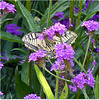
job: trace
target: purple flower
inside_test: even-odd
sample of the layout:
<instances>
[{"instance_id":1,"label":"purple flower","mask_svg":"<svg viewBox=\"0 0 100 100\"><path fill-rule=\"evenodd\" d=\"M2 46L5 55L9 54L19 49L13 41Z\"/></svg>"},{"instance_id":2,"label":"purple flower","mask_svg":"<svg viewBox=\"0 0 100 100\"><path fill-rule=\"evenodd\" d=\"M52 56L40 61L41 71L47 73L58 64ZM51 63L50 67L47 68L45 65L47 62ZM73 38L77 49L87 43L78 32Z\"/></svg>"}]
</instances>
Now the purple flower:
<instances>
[{"instance_id":1,"label":"purple flower","mask_svg":"<svg viewBox=\"0 0 100 100\"><path fill-rule=\"evenodd\" d=\"M62 20L61 19L60 23L66 26L67 29L69 29L69 27L73 27L73 25L72 25L70 20L68 19L70 18L66 18Z\"/></svg>"},{"instance_id":2,"label":"purple flower","mask_svg":"<svg viewBox=\"0 0 100 100\"><path fill-rule=\"evenodd\" d=\"M57 19L57 20L61 18L64 18L63 14L65 13L61 12L58 12L51 18L53 19Z\"/></svg>"},{"instance_id":3,"label":"purple flower","mask_svg":"<svg viewBox=\"0 0 100 100\"><path fill-rule=\"evenodd\" d=\"M74 7L74 10L78 13L79 12L79 8L78 7Z\"/></svg>"},{"instance_id":4,"label":"purple flower","mask_svg":"<svg viewBox=\"0 0 100 100\"><path fill-rule=\"evenodd\" d=\"M87 0L86 3L85 8L87 11L90 1L90 0ZM93 0L91 0L91 4L92 3L95 1Z\"/></svg>"},{"instance_id":5,"label":"purple flower","mask_svg":"<svg viewBox=\"0 0 100 100\"><path fill-rule=\"evenodd\" d=\"M92 40L93 46L95 49L95 39Z\"/></svg>"},{"instance_id":6,"label":"purple flower","mask_svg":"<svg viewBox=\"0 0 100 100\"><path fill-rule=\"evenodd\" d=\"M4 2L6 1L1 1L0 4L0 11L2 9L5 14L6 12L9 13L10 12L15 13L16 9L15 8L14 9L15 5Z\"/></svg>"},{"instance_id":7,"label":"purple flower","mask_svg":"<svg viewBox=\"0 0 100 100\"><path fill-rule=\"evenodd\" d=\"M0 95L4 95L3 94L0 90Z\"/></svg>"},{"instance_id":8,"label":"purple flower","mask_svg":"<svg viewBox=\"0 0 100 100\"><path fill-rule=\"evenodd\" d=\"M30 54L29 58L29 62L32 61L36 61L40 60L46 55L46 51L43 51L42 49L38 51Z\"/></svg>"},{"instance_id":9,"label":"purple flower","mask_svg":"<svg viewBox=\"0 0 100 100\"><path fill-rule=\"evenodd\" d=\"M72 25L70 20L68 19L70 18L64 18L63 14L65 14L63 12L59 12L55 14L53 18L52 18L54 23L58 23L59 22L63 25L65 25L68 30L70 28L68 27L73 27L73 25ZM58 21L61 17L62 19L59 21Z\"/></svg>"},{"instance_id":10,"label":"purple flower","mask_svg":"<svg viewBox=\"0 0 100 100\"><path fill-rule=\"evenodd\" d=\"M55 65L53 62L53 67L52 65L50 71L52 71L56 69L58 72L59 68L62 70L64 70L65 66L64 62L63 60L61 65L61 61L57 60L56 62L55 60Z\"/></svg>"},{"instance_id":11,"label":"purple flower","mask_svg":"<svg viewBox=\"0 0 100 100\"><path fill-rule=\"evenodd\" d=\"M65 34L66 29L67 30L65 26L66 25L59 24L61 23L56 23L56 24L50 27L50 28L46 30L45 29L43 33L39 35L39 39L46 39L44 38L49 37L49 41L51 38L52 40L54 36L58 34L60 35Z\"/></svg>"},{"instance_id":12,"label":"purple flower","mask_svg":"<svg viewBox=\"0 0 100 100\"><path fill-rule=\"evenodd\" d=\"M60 77L64 79L64 76L62 76Z\"/></svg>"},{"instance_id":13,"label":"purple flower","mask_svg":"<svg viewBox=\"0 0 100 100\"><path fill-rule=\"evenodd\" d=\"M4 52L6 51L2 52L2 56L4 56L6 52Z\"/></svg>"},{"instance_id":14,"label":"purple flower","mask_svg":"<svg viewBox=\"0 0 100 100\"><path fill-rule=\"evenodd\" d=\"M1 9L4 10L5 9L8 4L9 3L4 2L6 1L1 1L0 4L0 11Z\"/></svg>"},{"instance_id":15,"label":"purple flower","mask_svg":"<svg viewBox=\"0 0 100 100\"><path fill-rule=\"evenodd\" d=\"M99 52L99 48L96 48L92 51L96 52Z\"/></svg>"},{"instance_id":16,"label":"purple flower","mask_svg":"<svg viewBox=\"0 0 100 100\"><path fill-rule=\"evenodd\" d=\"M78 14L79 12L79 8L78 7L74 7L74 9ZM82 9L82 13L84 10L85 9Z\"/></svg>"},{"instance_id":17,"label":"purple flower","mask_svg":"<svg viewBox=\"0 0 100 100\"><path fill-rule=\"evenodd\" d=\"M3 66L4 66L2 62L0 60L0 70L1 70Z\"/></svg>"},{"instance_id":18,"label":"purple flower","mask_svg":"<svg viewBox=\"0 0 100 100\"><path fill-rule=\"evenodd\" d=\"M89 21L85 21L81 26L81 27L84 26L89 30L87 31L91 31L89 32L93 31L97 31L99 28L99 22L91 20L87 20Z\"/></svg>"},{"instance_id":19,"label":"purple flower","mask_svg":"<svg viewBox=\"0 0 100 100\"><path fill-rule=\"evenodd\" d=\"M59 22L57 21L59 20L55 20L54 18L53 22L54 24Z\"/></svg>"},{"instance_id":20,"label":"purple flower","mask_svg":"<svg viewBox=\"0 0 100 100\"><path fill-rule=\"evenodd\" d=\"M95 14L91 19L91 20L98 21L99 19L99 14Z\"/></svg>"},{"instance_id":21,"label":"purple flower","mask_svg":"<svg viewBox=\"0 0 100 100\"><path fill-rule=\"evenodd\" d=\"M56 58L62 60L69 60L71 65L74 66L73 61L72 57L73 59L74 57L74 55L75 53L72 47L72 46L69 45L65 43L61 43L57 45L56 45L54 49L55 49L56 54Z\"/></svg>"},{"instance_id":22,"label":"purple flower","mask_svg":"<svg viewBox=\"0 0 100 100\"><path fill-rule=\"evenodd\" d=\"M94 54L92 54L93 60L93 64L92 62L93 67L92 70L94 70L95 66L97 63L96 63Z\"/></svg>"},{"instance_id":23,"label":"purple flower","mask_svg":"<svg viewBox=\"0 0 100 100\"><path fill-rule=\"evenodd\" d=\"M25 59L21 60L20 59L19 63L24 63L25 61Z\"/></svg>"},{"instance_id":24,"label":"purple flower","mask_svg":"<svg viewBox=\"0 0 100 100\"><path fill-rule=\"evenodd\" d=\"M8 60L8 58L7 57L3 57L4 60Z\"/></svg>"},{"instance_id":25,"label":"purple flower","mask_svg":"<svg viewBox=\"0 0 100 100\"><path fill-rule=\"evenodd\" d=\"M86 74L83 72L84 73L80 72L80 74L79 74L72 79L71 80L73 84L73 87L70 83L69 87L71 91L72 88L72 91L76 92L78 88L81 89L82 89L86 86L88 85L92 87L93 88L95 84L95 81L93 77L92 71L90 69L86 72L89 74Z\"/></svg>"},{"instance_id":26,"label":"purple flower","mask_svg":"<svg viewBox=\"0 0 100 100\"><path fill-rule=\"evenodd\" d=\"M25 96L24 99L42 99L40 97L35 94L29 94Z\"/></svg>"},{"instance_id":27,"label":"purple flower","mask_svg":"<svg viewBox=\"0 0 100 100\"><path fill-rule=\"evenodd\" d=\"M17 35L21 35L22 33L22 32L18 30L21 29L20 27L15 24L8 24L6 27L7 30L5 31L11 33L17 36Z\"/></svg>"}]
</instances>

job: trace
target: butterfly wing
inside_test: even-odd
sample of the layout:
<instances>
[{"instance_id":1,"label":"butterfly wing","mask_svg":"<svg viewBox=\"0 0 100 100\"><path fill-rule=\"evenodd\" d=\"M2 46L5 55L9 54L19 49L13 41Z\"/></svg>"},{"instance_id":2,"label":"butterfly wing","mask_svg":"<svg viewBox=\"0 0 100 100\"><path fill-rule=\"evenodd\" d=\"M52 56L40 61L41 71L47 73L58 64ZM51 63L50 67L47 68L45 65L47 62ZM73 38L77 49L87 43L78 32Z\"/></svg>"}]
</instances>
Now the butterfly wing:
<instances>
[{"instance_id":1,"label":"butterfly wing","mask_svg":"<svg viewBox=\"0 0 100 100\"><path fill-rule=\"evenodd\" d=\"M62 39L63 43L65 43L69 44L69 45L74 43L77 37L77 34L72 31L67 30L65 33L65 35L62 35Z\"/></svg>"},{"instance_id":2,"label":"butterfly wing","mask_svg":"<svg viewBox=\"0 0 100 100\"><path fill-rule=\"evenodd\" d=\"M61 38L62 42L65 43L69 44L69 45L74 43L77 37L77 34L72 31L67 30L65 33L65 35L61 35ZM61 43L60 38L60 37L54 36L53 39L53 41L57 42L55 43L57 44Z\"/></svg>"},{"instance_id":3,"label":"butterfly wing","mask_svg":"<svg viewBox=\"0 0 100 100\"><path fill-rule=\"evenodd\" d=\"M40 33L38 33L32 32L34 33L29 33L25 35L22 39L22 40L25 44L26 47L32 50L37 51L41 49L42 49L49 52L50 50L51 52L51 45L47 42L45 41L47 40L39 40L38 37Z\"/></svg>"}]
</instances>

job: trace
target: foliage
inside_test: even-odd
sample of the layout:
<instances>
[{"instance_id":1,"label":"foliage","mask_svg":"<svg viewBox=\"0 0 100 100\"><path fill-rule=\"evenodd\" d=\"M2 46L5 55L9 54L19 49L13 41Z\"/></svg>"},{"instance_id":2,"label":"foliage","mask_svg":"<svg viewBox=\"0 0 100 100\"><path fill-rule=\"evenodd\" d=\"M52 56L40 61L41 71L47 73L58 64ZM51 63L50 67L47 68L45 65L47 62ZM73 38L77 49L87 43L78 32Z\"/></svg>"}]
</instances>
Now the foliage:
<instances>
[{"instance_id":1,"label":"foliage","mask_svg":"<svg viewBox=\"0 0 100 100\"><path fill-rule=\"evenodd\" d=\"M5 94L0 98L5 99L23 99L26 95L31 94L36 94L42 98L52 99L56 98L63 99L85 99L83 98L98 99L99 97L99 59L98 52L95 52L96 49L99 48L99 33L97 30L94 34L94 35L88 43L89 38L85 32L87 29L80 26L82 25L84 21L90 20L93 16L99 13L99 1L97 0L92 3L89 3L89 6L87 10L85 10L85 6L88 0L73 0L73 2L73 4L70 4L72 1L64 0L53 1L53 0L48 1L44 0L40 1L41 0L30 0L32 1L24 0L12 0L14 1L8 0L7 2L11 4L15 5L16 12L14 14L10 12L11 13L7 13L3 15L5 16L1 16L1 30L0 34L1 38L1 54L0 58L4 65L2 69L1 70L1 78L0 76L1 84L1 91ZM36 65L35 62L28 62L30 53L34 52L27 49L22 41L22 37L28 33L33 32L43 32L44 28L44 27L48 28L54 24L52 17L58 12L62 12L64 13L64 17L66 18L70 17L71 24L74 26L70 28L69 29L77 34L77 38L75 42L72 46L75 52L74 59L74 70L75 76L80 73L78 71L82 71L86 73L88 70L93 68L93 63L95 57L96 64L95 67L93 71L93 76L96 82L95 81L95 86L96 87L92 88L89 86L86 87L86 91L82 91L79 89L75 92L71 91L69 88L71 77L66 72L65 74L67 78L68 79L64 79L60 77L60 73L56 74L58 73L56 71L50 72L51 62L54 63L56 59L49 59L45 57L44 59L47 65L43 68ZM6 25L8 24L15 24L21 28L20 31L24 34L16 36L10 33L6 32ZM75 12L73 7L78 7L79 9L79 13ZM59 91L60 85L60 80L63 84L63 88ZM95 39L95 47L93 46L92 39ZM58 80L58 91L56 87L55 89L57 83L57 78ZM62 19L57 20L61 22ZM5 52L4 56L2 53L5 51ZM84 9L84 11L81 11L81 9ZM82 5L82 8L79 6ZM69 13L72 12L74 13Z\"/></svg>"}]
</instances>

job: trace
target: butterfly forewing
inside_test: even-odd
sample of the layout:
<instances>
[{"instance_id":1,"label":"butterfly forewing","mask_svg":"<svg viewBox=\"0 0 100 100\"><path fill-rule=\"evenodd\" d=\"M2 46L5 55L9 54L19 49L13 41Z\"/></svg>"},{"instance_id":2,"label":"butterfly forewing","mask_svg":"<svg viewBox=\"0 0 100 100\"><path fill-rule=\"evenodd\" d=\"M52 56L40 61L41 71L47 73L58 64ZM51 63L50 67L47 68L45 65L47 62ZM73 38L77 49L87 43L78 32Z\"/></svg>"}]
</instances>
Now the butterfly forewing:
<instances>
[{"instance_id":1,"label":"butterfly forewing","mask_svg":"<svg viewBox=\"0 0 100 100\"><path fill-rule=\"evenodd\" d=\"M32 50L36 51L42 49L46 51L50 52L52 47L51 46L46 40L39 40L38 37L40 33L36 33L35 32L27 34L22 38L23 43L24 42L26 47Z\"/></svg>"}]
</instances>

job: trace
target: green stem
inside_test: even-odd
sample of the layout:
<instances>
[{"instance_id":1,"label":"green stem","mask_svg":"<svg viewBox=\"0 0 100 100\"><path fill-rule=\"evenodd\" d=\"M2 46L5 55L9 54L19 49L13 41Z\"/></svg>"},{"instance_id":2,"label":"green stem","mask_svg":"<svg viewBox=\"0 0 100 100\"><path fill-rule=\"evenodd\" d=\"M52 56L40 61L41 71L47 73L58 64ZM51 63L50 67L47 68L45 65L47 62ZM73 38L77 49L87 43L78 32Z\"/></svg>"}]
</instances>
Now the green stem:
<instances>
[{"instance_id":1,"label":"green stem","mask_svg":"<svg viewBox=\"0 0 100 100\"><path fill-rule=\"evenodd\" d=\"M56 80L56 88L55 99L59 98L58 97L58 86L59 78L57 77ZM59 70L56 72L57 76L58 76L59 76Z\"/></svg>"},{"instance_id":2,"label":"green stem","mask_svg":"<svg viewBox=\"0 0 100 100\"><path fill-rule=\"evenodd\" d=\"M26 6L29 12L31 12L31 0L26 0Z\"/></svg>"},{"instance_id":3,"label":"green stem","mask_svg":"<svg viewBox=\"0 0 100 100\"><path fill-rule=\"evenodd\" d=\"M50 63L54 68L54 69L56 73L56 69L55 66L54 66L49 58L50 57L46 57Z\"/></svg>"},{"instance_id":4,"label":"green stem","mask_svg":"<svg viewBox=\"0 0 100 100\"><path fill-rule=\"evenodd\" d=\"M32 86L32 74L31 69L32 71L31 65L31 61L29 64L29 86ZM26 0L26 6L29 12L31 13L31 0ZM29 52L29 56L31 52L31 51L32 50L27 51Z\"/></svg>"},{"instance_id":5,"label":"green stem","mask_svg":"<svg viewBox=\"0 0 100 100\"><path fill-rule=\"evenodd\" d=\"M85 73L87 73L82 64L77 61L76 58L73 58L76 63L80 66Z\"/></svg>"},{"instance_id":6,"label":"green stem","mask_svg":"<svg viewBox=\"0 0 100 100\"><path fill-rule=\"evenodd\" d=\"M89 38L89 39L86 51L85 56L83 63L83 67L84 67L87 56L90 43L91 37L90 35Z\"/></svg>"},{"instance_id":7,"label":"green stem","mask_svg":"<svg viewBox=\"0 0 100 100\"><path fill-rule=\"evenodd\" d=\"M67 80L57 76L48 70L49 69L44 68L48 73L57 78L57 77L62 80L69 82L71 82L73 81Z\"/></svg>"},{"instance_id":8,"label":"green stem","mask_svg":"<svg viewBox=\"0 0 100 100\"><path fill-rule=\"evenodd\" d=\"M70 14L69 18L71 19L71 24L73 24L73 20L74 8L74 0L70 0ZM73 28L69 27L69 31L70 30Z\"/></svg>"},{"instance_id":9,"label":"green stem","mask_svg":"<svg viewBox=\"0 0 100 100\"><path fill-rule=\"evenodd\" d=\"M81 16L83 3L83 0L80 0L80 6L78 16L76 27L79 25ZM75 32L78 33L78 30Z\"/></svg>"},{"instance_id":10,"label":"green stem","mask_svg":"<svg viewBox=\"0 0 100 100\"><path fill-rule=\"evenodd\" d=\"M47 28L49 27L50 17L51 8L52 4L52 0L50 0L49 9L48 13L48 17Z\"/></svg>"},{"instance_id":11,"label":"green stem","mask_svg":"<svg viewBox=\"0 0 100 100\"><path fill-rule=\"evenodd\" d=\"M85 99L89 99L89 98L86 92L85 88L83 89L82 90L83 94L84 94Z\"/></svg>"}]
</instances>

